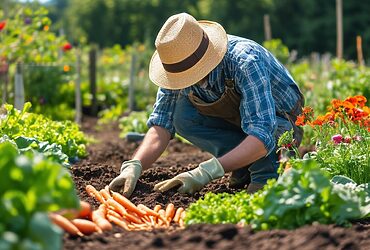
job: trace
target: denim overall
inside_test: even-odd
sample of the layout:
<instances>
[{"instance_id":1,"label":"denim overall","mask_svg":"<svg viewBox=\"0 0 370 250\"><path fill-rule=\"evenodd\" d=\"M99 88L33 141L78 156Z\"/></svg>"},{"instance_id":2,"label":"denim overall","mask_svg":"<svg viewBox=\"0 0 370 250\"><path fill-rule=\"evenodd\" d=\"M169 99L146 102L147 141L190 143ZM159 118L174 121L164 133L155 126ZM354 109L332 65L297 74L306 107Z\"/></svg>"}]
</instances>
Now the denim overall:
<instances>
[{"instance_id":1,"label":"denim overall","mask_svg":"<svg viewBox=\"0 0 370 250\"><path fill-rule=\"evenodd\" d=\"M174 116L174 125L177 133L201 149L210 153L216 157L220 157L233 149L241 143L247 136L241 128L241 121L239 108L240 104L240 97L234 87L234 81L231 79L225 79L225 91L219 100L211 103L206 103L196 96L191 92L188 96L180 94L176 104ZM267 156L260 159L248 166L252 183L259 183L264 184L269 179L278 177L277 171L279 164L276 152L277 147L273 152ZM303 131L294 124L295 120L302 110L304 99L300 92L301 98L291 112L283 114L277 114L277 122L278 126L275 134L276 142L281 134L293 128L295 132L295 139L299 144L302 139Z\"/></svg>"}]
</instances>

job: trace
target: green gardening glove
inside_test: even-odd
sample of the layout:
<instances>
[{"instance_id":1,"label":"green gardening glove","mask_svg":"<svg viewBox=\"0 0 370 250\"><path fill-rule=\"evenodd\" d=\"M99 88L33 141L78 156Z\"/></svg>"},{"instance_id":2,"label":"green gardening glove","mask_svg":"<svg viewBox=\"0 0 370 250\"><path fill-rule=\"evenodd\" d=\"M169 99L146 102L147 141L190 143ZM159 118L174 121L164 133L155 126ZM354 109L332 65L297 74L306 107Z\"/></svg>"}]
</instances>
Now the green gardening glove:
<instances>
[{"instance_id":1,"label":"green gardening glove","mask_svg":"<svg viewBox=\"0 0 370 250\"><path fill-rule=\"evenodd\" d=\"M141 174L142 170L141 162L138 160L130 160L122 163L120 174L120 175L113 179L109 185L109 189L113 191L122 193L126 198L130 197L135 188L137 182Z\"/></svg>"},{"instance_id":2,"label":"green gardening glove","mask_svg":"<svg viewBox=\"0 0 370 250\"><path fill-rule=\"evenodd\" d=\"M224 170L221 164L215 157L211 159L206 161L199 164L199 167L187 172L178 175L171 179L163 181L155 185L154 190L162 192L166 191L174 187L179 186L178 191L180 193L185 193L192 194L200 190L204 186L213 180L224 176Z\"/></svg>"}]
</instances>

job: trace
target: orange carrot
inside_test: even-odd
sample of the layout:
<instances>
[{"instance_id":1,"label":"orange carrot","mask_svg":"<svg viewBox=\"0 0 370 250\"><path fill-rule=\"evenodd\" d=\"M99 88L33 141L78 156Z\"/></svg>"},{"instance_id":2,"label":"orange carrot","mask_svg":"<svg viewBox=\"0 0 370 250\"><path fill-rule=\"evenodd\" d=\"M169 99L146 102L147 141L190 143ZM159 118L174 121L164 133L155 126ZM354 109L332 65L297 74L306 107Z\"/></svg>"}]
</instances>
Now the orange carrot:
<instances>
[{"instance_id":1,"label":"orange carrot","mask_svg":"<svg viewBox=\"0 0 370 250\"><path fill-rule=\"evenodd\" d=\"M173 220L175 223L179 223L180 217L182 213L184 210L184 208L183 207L179 207L176 211L175 215L173 219Z\"/></svg>"},{"instance_id":2,"label":"orange carrot","mask_svg":"<svg viewBox=\"0 0 370 250\"><path fill-rule=\"evenodd\" d=\"M167 221L168 225L172 220L173 216L174 216L175 212L174 204L170 203L169 203L166 208L165 213L165 217Z\"/></svg>"},{"instance_id":3,"label":"orange carrot","mask_svg":"<svg viewBox=\"0 0 370 250\"><path fill-rule=\"evenodd\" d=\"M180 216L179 223L180 227L183 227L181 228L185 227L184 219L185 219L186 212L184 211L183 211Z\"/></svg>"},{"instance_id":4,"label":"orange carrot","mask_svg":"<svg viewBox=\"0 0 370 250\"><path fill-rule=\"evenodd\" d=\"M90 220L92 212L91 206L88 202L80 200L80 209L77 217L80 218L89 218Z\"/></svg>"},{"instance_id":5,"label":"orange carrot","mask_svg":"<svg viewBox=\"0 0 370 250\"><path fill-rule=\"evenodd\" d=\"M61 215L54 213L49 213L49 217L52 222L56 225L58 226L66 232L70 234L76 236L76 235L80 236L83 236L83 233L69 220Z\"/></svg>"},{"instance_id":6,"label":"orange carrot","mask_svg":"<svg viewBox=\"0 0 370 250\"><path fill-rule=\"evenodd\" d=\"M122 195L116 192L112 192L112 195L113 199L120 203L123 206L128 210L129 210L135 213L140 216L142 216L146 215L146 212L139 209L138 209L136 205L134 204L128 199Z\"/></svg>"},{"instance_id":7,"label":"orange carrot","mask_svg":"<svg viewBox=\"0 0 370 250\"><path fill-rule=\"evenodd\" d=\"M104 203L104 199L103 198L99 192L100 191L98 191L91 185L87 185L85 188L85 189L89 196L90 196L98 201L98 202L103 203Z\"/></svg>"},{"instance_id":8,"label":"orange carrot","mask_svg":"<svg viewBox=\"0 0 370 250\"><path fill-rule=\"evenodd\" d=\"M130 229L128 225L130 225L123 219L121 220L113 216L108 214L107 217L110 222L114 223L119 226L123 228L128 231L130 231Z\"/></svg>"},{"instance_id":9,"label":"orange carrot","mask_svg":"<svg viewBox=\"0 0 370 250\"><path fill-rule=\"evenodd\" d=\"M106 218L106 206L103 204L101 204L98 209L92 212L92 221L100 228L104 231L106 230L110 230L112 229L112 225L110 223Z\"/></svg>"},{"instance_id":10,"label":"orange carrot","mask_svg":"<svg viewBox=\"0 0 370 250\"><path fill-rule=\"evenodd\" d=\"M108 205L113 207L116 212L118 212L121 216L125 216L123 215L127 214L127 210L119 203L113 199L111 198L110 198L106 201Z\"/></svg>"},{"instance_id":11,"label":"orange carrot","mask_svg":"<svg viewBox=\"0 0 370 250\"><path fill-rule=\"evenodd\" d=\"M154 211L158 213L161 208L161 205L157 204L157 206L156 204L153 210Z\"/></svg>"},{"instance_id":12,"label":"orange carrot","mask_svg":"<svg viewBox=\"0 0 370 250\"><path fill-rule=\"evenodd\" d=\"M163 224L168 222L166 221L165 217L166 219L165 215L165 211L164 209L160 209L158 212L159 214L159 218L164 218L164 219L160 221L158 219L158 225L163 225Z\"/></svg>"},{"instance_id":13,"label":"orange carrot","mask_svg":"<svg viewBox=\"0 0 370 250\"><path fill-rule=\"evenodd\" d=\"M106 201L110 198L112 198L109 192L110 191L105 190L107 189L103 189L99 191L99 192L103 198L104 200L105 201Z\"/></svg>"},{"instance_id":14,"label":"orange carrot","mask_svg":"<svg viewBox=\"0 0 370 250\"><path fill-rule=\"evenodd\" d=\"M93 234L91 233L97 232L101 233L102 232L100 228L93 222L85 219L73 219L72 222L83 234L88 235Z\"/></svg>"},{"instance_id":15,"label":"orange carrot","mask_svg":"<svg viewBox=\"0 0 370 250\"><path fill-rule=\"evenodd\" d=\"M118 213L113 210L108 210L107 215L110 215L115 217L119 219L120 219L124 218Z\"/></svg>"},{"instance_id":16,"label":"orange carrot","mask_svg":"<svg viewBox=\"0 0 370 250\"><path fill-rule=\"evenodd\" d=\"M158 212L155 211L142 204L138 204L137 207L141 210L146 212L146 214L152 216L157 217L159 216Z\"/></svg>"},{"instance_id":17,"label":"orange carrot","mask_svg":"<svg viewBox=\"0 0 370 250\"><path fill-rule=\"evenodd\" d=\"M124 216L127 220L135 223L142 224L143 222L136 214L128 213L127 212Z\"/></svg>"}]
</instances>

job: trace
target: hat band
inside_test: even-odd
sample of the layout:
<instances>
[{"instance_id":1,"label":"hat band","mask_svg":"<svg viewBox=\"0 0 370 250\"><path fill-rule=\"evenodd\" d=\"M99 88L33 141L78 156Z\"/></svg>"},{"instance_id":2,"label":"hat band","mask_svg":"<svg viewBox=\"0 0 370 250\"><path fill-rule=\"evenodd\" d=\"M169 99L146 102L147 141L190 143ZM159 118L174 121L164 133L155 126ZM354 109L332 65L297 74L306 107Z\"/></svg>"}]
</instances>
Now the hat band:
<instances>
[{"instance_id":1,"label":"hat band","mask_svg":"<svg viewBox=\"0 0 370 250\"><path fill-rule=\"evenodd\" d=\"M209 39L206 33L204 31L203 34L202 40L198 47L190 56L179 62L171 64L168 64L162 63L164 68L167 72L173 73L177 73L185 71L189 69L199 62L204 55L207 50L209 43Z\"/></svg>"}]
</instances>

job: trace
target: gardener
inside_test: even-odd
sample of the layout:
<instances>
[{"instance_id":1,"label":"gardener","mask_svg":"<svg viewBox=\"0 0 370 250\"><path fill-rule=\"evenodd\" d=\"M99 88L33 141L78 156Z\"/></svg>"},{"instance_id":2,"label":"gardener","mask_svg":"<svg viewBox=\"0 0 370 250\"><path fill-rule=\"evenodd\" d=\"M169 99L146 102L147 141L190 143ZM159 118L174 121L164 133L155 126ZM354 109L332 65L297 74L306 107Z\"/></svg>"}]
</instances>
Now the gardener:
<instances>
[{"instance_id":1,"label":"gardener","mask_svg":"<svg viewBox=\"0 0 370 250\"><path fill-rule=\"evenodd\" d=\"M190 14L182 13L170 17L158 33L155 43L157 49L152 57L149 68L149 77L159 87L154 109L147 122L149 129L142 143L131 160L123 162L121 169L121 174L110 183L110 189L123 192L126 197L130 196L142 171L149 168L164 151L175 132L203 150L210 152L214 157L200 164L197 168L156 184L154 189L162 192L177 187L179 192L192 194L213 180L222 177L227 172L232 172L229 181L230 187L242 187L247 185L247 192L253 193L262 188L268 179L277 178L278 159L276 143L278 138L283 132L294 129L295 139L298 146L302 137L302 131L294 125L297 115L301 112L304 100L299 88L285 67L267 50L255 42L244 38L228 35L220 24L209 21L196 21Z\"/></svg>"}]
</instances>

